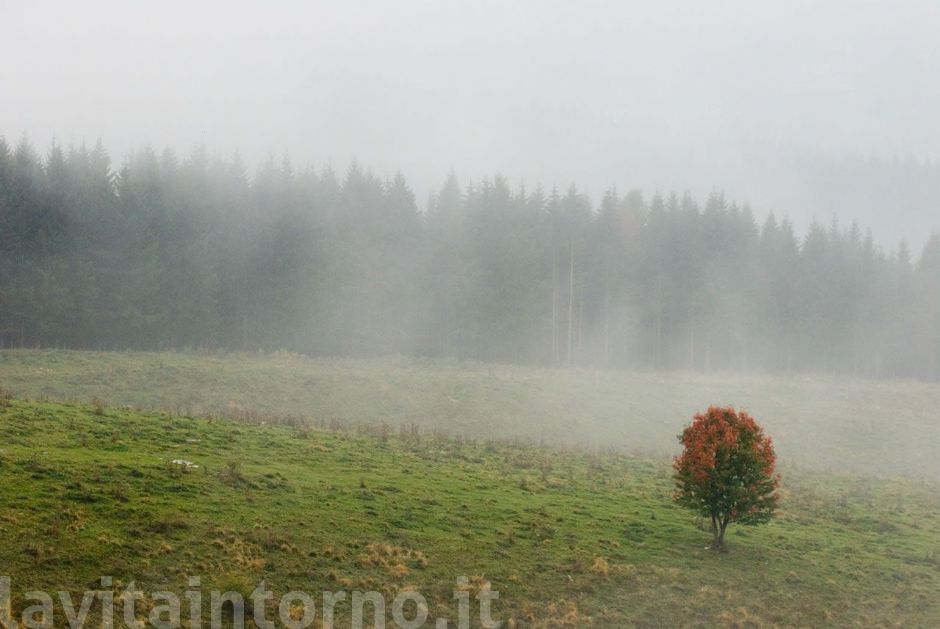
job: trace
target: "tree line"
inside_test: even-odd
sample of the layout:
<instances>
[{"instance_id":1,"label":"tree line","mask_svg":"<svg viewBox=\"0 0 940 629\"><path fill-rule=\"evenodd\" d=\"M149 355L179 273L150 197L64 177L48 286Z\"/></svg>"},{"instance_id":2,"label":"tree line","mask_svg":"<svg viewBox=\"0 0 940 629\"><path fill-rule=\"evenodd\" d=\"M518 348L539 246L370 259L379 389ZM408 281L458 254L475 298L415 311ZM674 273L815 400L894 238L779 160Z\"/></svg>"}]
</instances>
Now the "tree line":
<instances>
[{"instance_id":1,"label":"tree line","mask_svg":"<svg viewBox=\"0 0 940 629\"><path fill-rule=\"evenodd\" d=\"M800 237L788 220L771 215L759 224L750 209L715 192L702 201L686 194L605 193L596 206L575 185L563 190L512 186L500 175L461 185L452 173L421 210L403 175L383 180L355 162L339 175L331 167L295 169L288 158L269 158L251 176L238 158L220 159L199 148L183 158L144 146L114 166L103 145L63 147L54 143L43 157L25 140L12 146L0 138L0 341L3 345L114 349L216 348L230 350L289 350L320 356L367 356L397 353L494 361L619 368L828 373L938 380L940 368L940 237L934 233L916 257L904 243L886 252L855 225L814 224Z\"/></svg>"}]
</instances>

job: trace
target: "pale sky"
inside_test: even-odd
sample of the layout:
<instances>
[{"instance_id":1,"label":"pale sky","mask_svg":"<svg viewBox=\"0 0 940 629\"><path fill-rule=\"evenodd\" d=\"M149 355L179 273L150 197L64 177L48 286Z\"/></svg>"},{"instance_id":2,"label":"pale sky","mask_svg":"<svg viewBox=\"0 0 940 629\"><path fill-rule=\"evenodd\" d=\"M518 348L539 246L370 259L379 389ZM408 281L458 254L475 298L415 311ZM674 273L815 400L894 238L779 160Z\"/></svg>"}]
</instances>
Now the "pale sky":
<instances>
[{"instance_id":1,"label":"pale sky","mask_svg":"<svg viewBox=\"0 0 940 629\"><path fill-rule=\"evenodd\" d=\"M750 2L504 1L169 2L0 0L0 133L13 142L25 134L43 150L54 136L62 143L103 140L117 162L127 149L148 142L185 152L198 142L223 155L238 150L249 163L288 150L297 165L330 161L341 171L354 156L382 177L401 169L422 199L452 167L463 179L501 172L515 182L586 186L595 198L607 187L690 190L700 195L718 187L764 211L772 207L804 222L818 212L746 175L751 158L769 149L801 153L903 155L937 159L940 133L940 1L808 1ZM889 240L903 235L916 240L930 219L919 216L918 221L875 225ZM850 221L852 208L832 208Z\"/></svg>"}]
</instances>

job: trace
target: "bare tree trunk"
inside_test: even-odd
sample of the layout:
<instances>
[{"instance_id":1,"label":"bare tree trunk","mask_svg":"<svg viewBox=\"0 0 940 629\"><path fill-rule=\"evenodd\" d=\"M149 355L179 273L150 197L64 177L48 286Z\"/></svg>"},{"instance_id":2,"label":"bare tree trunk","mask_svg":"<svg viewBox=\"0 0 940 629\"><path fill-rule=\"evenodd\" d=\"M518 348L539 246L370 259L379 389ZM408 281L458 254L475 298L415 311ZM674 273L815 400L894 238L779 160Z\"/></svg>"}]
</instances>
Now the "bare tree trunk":
<instances>
[{"instance_id":1,"label":"bare tree trunk","mask_svg":"<svg viewBox=\"0 0 940 629\"><path fill-rule=\"evenodd\" d=\"M719 523L719 528L717 544L715 548L717 550L722 550L725 548L724 543L724 538L727 526L729 522L727 517Z\"/></svg>"},{"instance_id":2,"label":"bare tree trunk","mask_svg":"<svg viewBox=\"0 0 940 629\"><path fill-rule=\"evenodd\" d=\"M604 315L604 366L607 370L610 366L610 306L609 304L610 300L609 273L605 273Z\"/></svg>"},{"instance_id":3,"label":"bare tree trunk","mask_svg":"<svg viewBox=\"0 0 940 629\"><path fill-rule=\"evenodd\" d=\"M583 355L583 322L584 298L583 281L582 284L578 289L578 294L577 339L575 355L575 364L581 364Z\"/></svg>"},{"instance_id":4,"label":"bare tree trunk","mask_svg":"<svg viewBox=\"0 0 940 629\"><path fill-rule=\"evenodd\" d=\"M721 516L712 514L711 519L713 539L710 549L716 551L720 551L724 550L724 538L726 529L730 521L730 516Z\"/></svg>"},{"instance_id":5,"label":"bare tree trunk","mask_svg":"<svg viewBox=\"0 0 940 629\"><path fill-rule=\"evenodd\" d=\"M552 319L551 332L552 336L551 345L551 359L553 365L557 365L559 357L558 354L557 315L558 307L558 292L557 269L557 251L553 245L552 262Z\"/></svg>"},{"instance_id":6,"label":"bare tree trunk","mask_svg":"<svg viewBox=\"0 0 940 629\"><path fill-rule=\"evenodd\" d=\"M658 269L657 276L657 322L656 345L656 366L657 370L662 370L662 345L663 323L663 282L661 269Z\"/></svg>"},{"instance_id":7,"label":"bare tree trunk","mask_svg":"<svg viewBox=\"0 0 940 629\"><path fill-rule=\"evenodd\" d=\"M569 258L569 283L568 316L567 345L566 362L569 367L572 363L573 335L574 330L573 326L574 302L574 243L572 238L570 243Z\"/></svg>"}]
</instances>

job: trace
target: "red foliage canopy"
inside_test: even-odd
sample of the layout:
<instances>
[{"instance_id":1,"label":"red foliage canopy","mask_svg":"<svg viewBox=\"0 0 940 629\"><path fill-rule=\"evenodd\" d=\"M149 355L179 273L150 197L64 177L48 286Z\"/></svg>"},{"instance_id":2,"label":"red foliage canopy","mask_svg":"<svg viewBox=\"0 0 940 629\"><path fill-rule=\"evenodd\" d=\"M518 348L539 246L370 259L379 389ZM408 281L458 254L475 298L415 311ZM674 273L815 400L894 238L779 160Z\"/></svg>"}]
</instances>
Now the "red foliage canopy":
<instances>
[{"instance_id":1,"label":"red foliage canopy","mask_svg":"<svg viewBox=\"0 0 940 629\"><path fill-rule=\"evenodd\" d=\"M677 488L674 497L678 503L711 518L717 547L722 545L724 529L728 523L755 524L767 521L772 517L777 503L776 490L779 484L779 476L774 473L776 458L771 439L750 415L730 407L710 407L706 413L695 415L692 423L684 429L679 438L684 447L683 453L673 461Z\"/></svg>"}]
</instances>

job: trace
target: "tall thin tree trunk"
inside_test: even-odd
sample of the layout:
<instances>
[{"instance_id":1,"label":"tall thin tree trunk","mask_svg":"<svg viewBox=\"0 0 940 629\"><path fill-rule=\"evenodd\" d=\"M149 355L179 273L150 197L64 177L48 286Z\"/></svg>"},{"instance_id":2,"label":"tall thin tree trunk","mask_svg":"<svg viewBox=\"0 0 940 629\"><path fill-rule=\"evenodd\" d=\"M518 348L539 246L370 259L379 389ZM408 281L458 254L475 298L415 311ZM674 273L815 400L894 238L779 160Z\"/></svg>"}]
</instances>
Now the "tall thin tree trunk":
<instances>
[{"instance_id":1,"label":"tall thin tree trunk","mask_svg":"<svg viewBox=\"0 0 940 629\"><path fill-rule=\"evenodd\" d=\"M573 336L574 292L574 243L572 238L570 243L569 258L569 273L568 316L567 345L566 362L569 367L572 363Z\"/></svg>"},{"instance_id":2,"label":"tall thin tree trunk","mask_svg":"<svg viewBox=\"0 0 940 629\"><path fill-rule=\"evenodd\" d=\"M662 353L663 317L663 281L661 267L657 272L657 320L656 343L656 366L657 370L661 370L663 366Z\"/></svg>"},{"instance_id":3,"label":"tall thin tree trunk","mask_svg":"<svg viewBox=\"0 0 940 629\"><path fill-rule=\"evenodd\" d=\"M584 303L584 298L583 281L582 284L578 289L578 300L577 329L575 359L575 364L581 364L583 353L583 337Z\"/></svg>"},{"instance_id":4,"label":"tall thin tree trunk","mask_svg":"<svg viewBox=\"0 0 940 629\"><path fill-rule=\"evenodd\" d=\"M604 313L604 365L605 369L609 369L610 365L610 290L609 271L605 275Z\"/></svg>"},{"instance_id":5,"label":"tall thin tree trunk","mask_svg":"<svg viewBox=\"0 0 940 629\"><path fill-rule=\"evenodd\" d=\"M558 297L557 264L557 250L553 245L552 262L552 317L551 332L552 336L551 343L551 359L553 365L557 365L559 357L558 354L558 329L557 325Z\"/></svg>"}]
</instances>

